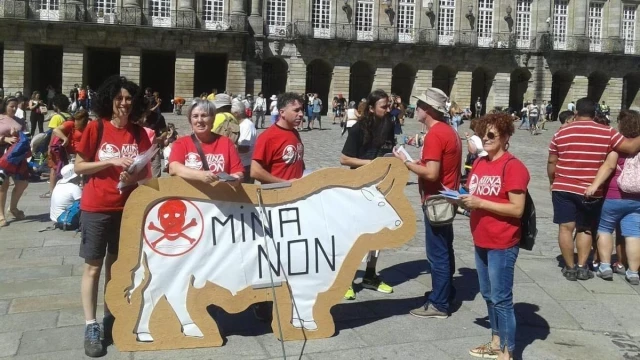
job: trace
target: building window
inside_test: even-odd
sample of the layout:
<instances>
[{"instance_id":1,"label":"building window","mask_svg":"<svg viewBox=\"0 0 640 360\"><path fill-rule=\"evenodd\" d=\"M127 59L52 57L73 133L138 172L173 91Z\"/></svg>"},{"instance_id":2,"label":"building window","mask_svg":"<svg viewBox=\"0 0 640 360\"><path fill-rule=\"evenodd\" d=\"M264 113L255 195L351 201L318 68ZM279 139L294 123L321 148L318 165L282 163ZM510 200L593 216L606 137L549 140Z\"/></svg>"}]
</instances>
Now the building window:
<instances>
[{"instance_id":1,"label":"building window","mask_svg":"<svg viewBox=\"0 0 640 360\"><path fill-rule=\"evenodd\" d=\"M287 35L286 16L286 9L287 7L286 0L269 0L267 10L267 17L268 31L270 35L281 36L283 37Z\"/></svg>"},{"instance_id":2,"label":"building window","mask_svg":"<svg viewBox=\"0 0 640 360\"><path fill-rule=\"evenodd\" d=\"M39 17L41 20L58 21L59 19L59 7L60 3L59 0L40 0L39 7Z\"/></svg>"},{"instance_id":3,"label":"building window","mask_svg":"<svg viewBox=\"0 0 640 360\"><path fill-rule=\"evenodd\" d=\"M415 31L414 27L415 21L415 0L400 0L398 7L398 38L399 42L407 42L409 43L414 42L414 37Z\"/></svg>"},{"instance_id":4,"label":"building window","mask_svg":"<svg viewBox=\"0 0 640 360\"><path fill-rule=\"evenodd\" d=\"M568 0L556 0L554 4L553 36L554 42L554 49L566 50L567 31L568 17Z\"/></svg>"},{"instance_id":5,"label":"building window","mask_svg":"<svg viewBox=\"0 0 640 360\"><path fill-rule=\"evenodd\" d=\"M227 28L227 24L225 22L223 17L224 9L224 0L205 0L204 7L204 11L203 18L206 29L215 30L223 30Z\"/></svg>"},{"instance_id":6,"label":"building window","mask_svg":"<svg viewBox=\"0 0 640 360\"><path fill-rule=\"evenodd\" d=\"M602 43L601 39L602 37L602 23L603 7L604 3L598 2L590 2L589 5L588 31L590 51L600 52Z\"/></svg>"},{"instance_id":7,"label":"building window","mask_svg":"<svg viewBox=\"0 0 640 360\"><path fill-rule=\"evenodd\" d=\"M516 17L516 23L517 45L518 48L530 48L530 40L531 17L531 2L528 0L517 0Z\"/></svg>"},{"instance_id":8,"label":"building window","mask_svg":"<svg viewBox=\"0 0 640 360\"><path fill-rule=\"evenodd\" d=\"M637 6L635 5L625 5L623 9L623 37L625 45L625 53L630 54L635 53L635 29Z\"/></svg>"},{"instance_id":9,"label":"building window","mask_svg":"<svg viewBox=\"0 0 640 360\"><path fill-rule=\"evenodd\" d=\"M373 0L358 0L356 10L356 26L357 40L373 41L373 12L374 4Z\"/></svg>"},{"instance_id":10,"label":"building window","mask_svg":"<svg viewBox=\"0 0 640 360\"><path fill-rule=\"evenodd\" d=\"M152 26L163 27L171 27L171 0L151 0L150 3L151 14L152 22Z\"/></svg>"},{"instance_id":11,"label":"building window","mask_svg":"<svg viewBox=\"0 0 640 360\"><path fill-rule=\"evenodd\" d=\"M96 7L95 9L97 17L97 23L105 23L110 24L115 23L116 4L116 0L96 0Z\"/></svg>"},{"instance_id":12,"label":"building window","mask_svg":"<svg viewBox=\"0 0 640 360\"><path fill-rule=\"evenodd\" d=\"M493 0L479 0L478 15L478 46L484 47L488 47L492 45L493 21Z\"/></svg>"},{"instance_id":13,"label":"building window","mask_svg":"<svg viewBox=\"0 0 640 360\"><path fill-rule=\"evenodd\" d=\"M330 38L331 0L313 0L312 24L313 24L314 37L325 38Z\"/></svg>"},{"instance_id":14,"label":"building window","mask_svg":"<svg viewBox=\"0 0 640 360\"><path fill-rule=\"evenodd\" d=\"M455 15L455 0L440 0L439 3L438 26L438 43L441 45L454 45L454 39L455 21L454 23Z\"/></svg>"}]
</instances>

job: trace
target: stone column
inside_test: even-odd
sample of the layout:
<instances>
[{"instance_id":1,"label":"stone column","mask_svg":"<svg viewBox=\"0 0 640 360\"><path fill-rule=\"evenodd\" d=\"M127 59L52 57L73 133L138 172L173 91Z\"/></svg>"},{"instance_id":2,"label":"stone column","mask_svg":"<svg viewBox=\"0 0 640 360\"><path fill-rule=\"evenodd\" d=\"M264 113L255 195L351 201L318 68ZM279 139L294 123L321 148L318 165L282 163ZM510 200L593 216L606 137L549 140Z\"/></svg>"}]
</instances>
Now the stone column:
<instances>
[{"instance_id":1,"label":"stone column","mask_svg":"<svg viewBox=\"0 0 640 360\"><path fill-rule=\"evenodd\" d=\"M333 74L330 87L329 95L329 99L331 99L341 93L345 99L350 99L349 94L349 90L350 66L344 66L336 65L333 69Z\"/></svg>"},{"instance_id":2,"label":"stone column","mask_svg":"<svg viewBox=\"0 0 640 360\"><path fill-rule=\"evenodd\" d=\"M289 91L302 94L302 93L306 93L306 65L303 59L296 57L284 59L287 61L289 73L287 79L287 84L286 88L288 92Z\"/></svg>"},{"instance_id":3,"label":"stone column","mask_svg":"<svg viewBox=\"0 0 640 360\"><path fill-rule=\"evenodd\" d=\"M65 45L63 48L62 80L62 92L67 93L76 84L82 84L83 80L83 70L84 50L82 46L74 45Z\"/></svg>"},{"instance_id":4,"label":"stone column","mask_svg":"<svg viewBox=\"0 0 640 360\"><path fill-rule=\"evenodd\" d=\"M262 91L262 63L254 62L252 66L253 68L254 73L253 82L253 90L252 94L254 95L254 99L256 98L258 93Z\"/></svg>"},{"instance_id":5,"label":"stone column","mask_svg":"<svg viewBox=\"0 0 640 360\"><path fill-rule=\"evenodd\" d=\"M471 99L472 75L472 72L468 71L458 71L451 91L451 100L457 102L459 106L465 108L467 107L472 108Z\"/></svg>"},{"instance_id":6,"label":"stone column","mask_svg":"<svg viewBox=\"0 0 640 360\"><path fill-rule=\"evenodd\" d=\"M123 24L132 25L141 25L142 17L142 8L138 0L122 0L122 9L121 20Z\"/></svg>"},{"instance_id":7,"label":"stone column","mask_svg":"<svg viewBox=\"0 0 640 360\"><path fill-rule=\"evenodd\" d=\"M120 74L125 77L129 80L134 82L138 84L140 83L140 74L141 52L140 48L121 48L120 70Z\"/></svg>"},{"instance_id":8,"label":"stone column","mask_svg":"<svg viewBox=\"0 0 640 360\"><path fill-rule=\"evenodd\" d=\"M176 27L181 28L194 28L196 24L196 15L194 9L192 0L178 0L178 8L176 14Z\"/></svg>"},{"instance_id":9,"label":"stone column","mask_svg":"<svg viewBox=\"0 0 640 360\"><path fill-rule=\"evenodd\" d=\"M620 100L622 96L624 82L623 78L613 78L612 76L608 83L601 99L607 102L605 103L610 107L611 115L611 119L616 119L621 109L621 104Z\"/></svg>"},{"instance_id":10,"label":"stone column","mask_svg":"<svg viewBox=\"0 0 640 360\"><path fill-rule=\"evenodd\" d=\"M392 74L392 68L384 67L378 67L375 72L372 90L381 89L389 93L391 92Z\"/></svg>"},{"instance_id":11,"label":"stone column","mask_svg":"<svg viewBox=\"0 0 640 360\"><path fill-rule=\"evenodd\" d=\"M195 55L193 52L185 51L176 51L175 72L174 96L178 96L188 100L194 97L194 81L195 59Z\"/></svg>"},{"instance_id":12,"label":"stone column","mask_svg":"<svg viewBox=\"0 0 640 360\"><path fill-rule=\"evenodd\" d=\"M260 8L261 0L251 0L251 12L248 21L254 33L254 36L259 37L263 36L263 18L261 14Z\"/></svg>"},{"instance_id":13,"label":"stone column","mask_svg":"<svg viewBox=\"0 0 640 360\"><path fill-rule=\"evenodd\" d=\"M412 89L411 98L402 100L407 103L412 103L416 101L416 100L412 98L413 96L417 96L424 92L428 88L432 86L432 78L433 70L421 69L417 71L414 83L413 89Z\"/></svg>"},{"instance_id":14,"label":"stone column","mask_svg":"<svg viewBox=\"0 0 640 360\"><path fill-rule=\"evenodd\" d=\"M493 110L497 106L506 108L509 104L510 86L510 73L496 73L493 79L493 83L490 89L486 102L486 112Z\"/></svg>"},{"instance_id":15,"label":"stone column","mask_svg":"<svg viewBox=\"0 0 640 360\"><path fill-rule=\"evenodd\" d=\"M246 89L246 62L242 60L229 60L228 63L227 72L226 91L227 91L233 94L245 93Z\"/></svg>"},{"instance_id":16,"label":"stone column","mask_svg":"<svg viewBox=\"0 0 640 360\"><path fill-rule=\"evenodd\" d=\"M230 4L231 8L231 14L234 15L246 15L245 4L245 0L231 0Z\"/></svg>"},{"instance_id":17,"label":"stone column","mask_svg":"<svg viewBox=\"0 0 640 360\"><path fill-rule=\"evenodd\" d=\"M27 68L25 59L28 55L28 50L25 43L21 41L4 41L3 68L3 82L5 94L14 94L18 91L22 91L25 96L30 96L31 89L27 89L27 85L25 75L31 73L30 69ZM28 66L30 67L30 62Z\"/></svg>"}]
</instances>

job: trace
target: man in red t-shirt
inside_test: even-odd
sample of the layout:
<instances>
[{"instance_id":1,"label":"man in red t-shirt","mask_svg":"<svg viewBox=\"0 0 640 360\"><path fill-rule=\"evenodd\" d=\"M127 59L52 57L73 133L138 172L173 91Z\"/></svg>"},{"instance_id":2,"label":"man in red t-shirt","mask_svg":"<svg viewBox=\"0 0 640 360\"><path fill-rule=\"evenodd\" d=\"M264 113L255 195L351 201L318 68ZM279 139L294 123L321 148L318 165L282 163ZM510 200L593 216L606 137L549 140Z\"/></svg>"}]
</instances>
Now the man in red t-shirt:
<instances>
[{"instance_id":1,"label":"man in red t-shirt","mask_svg":"<svg viewBox=\"0 0 640 360\"><path fill-rule=\"evenodd\" d=\"M261 134L257 139L254 150L251 167L251 177L263 184L283 182L302 178L305 167L303 158L304 154L304 148L297 129L304 117L303 108L304 101L299 94L288 92L280 95L277 100L279 115L278 121Z\"/></svg>"},{"instance_id":2,"label":"man in red t-shirt","mask_svg":"<svg viewBox=\"0 0 640 360\"><path fill-rule=\"evenodd\" d=\"M417 97L416 114L418 121L425 125L428 131L424 140L424 144L420 161L414 163L409 161L401 153L393 152L398 157L404 161L408 169L417 174L419 178L419 188L423 203L429 196L439 194L439 190L443 190L443 185L451 189L458 189L461 175L462 147L460 139L456 131L448 125L444 117L448 97L442 90L435 88L429 88L421 95ZM455 296L455 290L453 286L453 274L455 270L455 262L453 246L453 225L433 227L425 217L426 251L432 274L432 290L424 305L410 312L413 316L425 318L448 318L450 305Z\"/></svg>"},{"instance_id":3,"label":"man in red t-shirt","mask_svg":"<svg viewBox=\"0 0 640 360\"><path fill-rule=\"evenodd\" d=\"M587 188L594 180L599 169L610 151L615 151L634 155L640 151L640 137L630 140L626 139L617 131L609 126L599 124L593 121L596 113L596 103L588 98L582 98L576 102L576 114L572 123L564 126L553 136L549 149L547 170L552 192L552 201L554 209L554 223L559 225L558 241L565 263L562 273L569 281L586 280L594 277L586 264L592 245L592 231L597 229L602 203L602 191L598 190L593 197L587 199L584 195ZM574 261L574 252L573 233L576 229L576 244L578 255L577 267Z\"/></svg>"}]
</instances>

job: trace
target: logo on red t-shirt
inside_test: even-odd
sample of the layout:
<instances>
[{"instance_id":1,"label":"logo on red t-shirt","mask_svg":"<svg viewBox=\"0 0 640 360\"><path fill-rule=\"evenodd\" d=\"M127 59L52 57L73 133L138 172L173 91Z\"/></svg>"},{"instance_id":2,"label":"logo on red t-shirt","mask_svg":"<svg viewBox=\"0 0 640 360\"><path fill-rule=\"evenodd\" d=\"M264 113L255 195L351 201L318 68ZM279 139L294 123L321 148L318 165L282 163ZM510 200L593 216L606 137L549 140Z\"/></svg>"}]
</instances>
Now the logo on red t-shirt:
<instances>
[{"instance_id":1,"label":"logo on red t-shirt","mask_svg":"<svg viewBox=\"0 0 640 360\"><path fill-rule=\"evenodd\" d=\"M283 151L282 157L283 161L287 164L291 164L295 162L299 159L303 159L303 148L302 144L298 143L297 148L292 145L287 145Z\"/></svg>"},{"instance_id":2,"label":"logo on red t-shirt","mask_svg":"<svg viewBox=\"0 0 640 360\"><path fill-rule=\"evenodd\" d=\"M144 239L148 246L155 252L164 256L179 256L188 252L194 248L202 237L204 229L204 225L202 213L192 202L186 200L170 199L155 205L149 212L146 219L144 230ZM153 221L157 219L158 223Z\"/></svg>"},{"instance_id":3,"label":"logo on red t-shirt","mask_svg":"<svg viewBox=\"0 0 640 360\"><path fill-rule=\"evenodd\" d=\"M138 144L122 144L122 151L115 145L104 142L101 146L98 152L98 159L101 161L109 160L115 158L125 157L130 158L135 158L138 154Z\"/></svg>"},{"instance_id":4,"label":"logo on red t-shirt","mask_svg":"<svg viewBox=\"0 0 640 360\"><path fill-rule=\"evenodd\" d=\"M209 170L216 173L224 172L225 164L225 160L223 154L206 154L206 159L209 166ZM185 157L185 166L196 170L200 170L204 167L200 157L197 153L189 152Z\"/></svg>"},{"instance_id":5,"label":"logo on red t-shirt","mask_svg":"<svg viewBox=\"0 0 640 360\"><path fill-rule=\"evenodd\" d=\"M483 176L480 180L476 174L473 174L470 180L469 186L469 190L472 195L493 196L498 196L500 192L501 188L501 176Z\"/></svg>"}]
</instances>

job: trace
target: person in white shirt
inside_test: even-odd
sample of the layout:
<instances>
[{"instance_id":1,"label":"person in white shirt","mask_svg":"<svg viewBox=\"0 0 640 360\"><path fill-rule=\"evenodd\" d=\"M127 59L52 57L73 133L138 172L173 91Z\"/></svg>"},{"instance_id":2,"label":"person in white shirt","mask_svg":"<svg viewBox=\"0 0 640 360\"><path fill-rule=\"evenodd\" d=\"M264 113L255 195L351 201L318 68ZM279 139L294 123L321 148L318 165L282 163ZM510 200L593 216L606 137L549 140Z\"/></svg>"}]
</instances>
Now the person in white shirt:
<instances>
[{"instance_id":1,"label":"person in white shirt","mask_svg":"<svg viewBox=\"0 0 640 360\"><path fill-rule=\"evenodd\" d=\"M260 127L264 128L265 112L267 109L267 104L262 92L260 92L257 98L256 98L254 106L253 111L255 114L256 119L255 122L256 127L260 128Z\"/></svg>"},{"instance_id":2,"label":"person in white shirt","mask_svg":"<svg viewBox=\"0 0 640 360\"><path fill-rule=\"evenodd\" d=\"M51 194L50 217L52 221L56 222L59 216L75 201L81 199L82 191L79 185L81 182L81 177L74 172L74 164L69 164L64 166L61 171L62 179L58 181Z\"/></svg>"},{"instance_id":3,"label":"person in white shirt","mask_svg":"<svg viewBox=\"0 0 640 360\"><path fill-rule=\"evenodd\" d=\"M246 110L245 105L241 102L234 100L232 103L231 112L239 122L240 131L237 145L238 151L244 170L244 175L243 182L248 183L253 183L253 180L250 176L250 171L253 152L257 136L256 128L252 121L246 117L245 109Z\"/></svg>"},{"instance_id":4,"label":"person in white shirt","mask_svg":"<svg viewBox=\"0 0 640 360\"><path fill-rule=\"evenodd\" d=\"M279 110L277 106L277 97L276 95L272 95L270 99L271 100L270 107L271 121L271 125L275 124L277 121L279 114Z\"/></svg>"}]
</instances>

